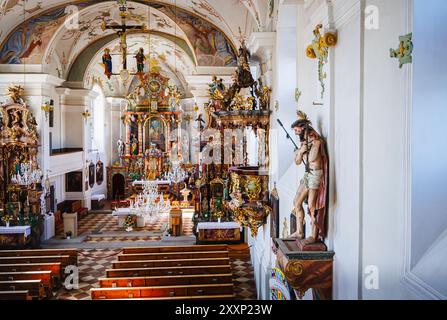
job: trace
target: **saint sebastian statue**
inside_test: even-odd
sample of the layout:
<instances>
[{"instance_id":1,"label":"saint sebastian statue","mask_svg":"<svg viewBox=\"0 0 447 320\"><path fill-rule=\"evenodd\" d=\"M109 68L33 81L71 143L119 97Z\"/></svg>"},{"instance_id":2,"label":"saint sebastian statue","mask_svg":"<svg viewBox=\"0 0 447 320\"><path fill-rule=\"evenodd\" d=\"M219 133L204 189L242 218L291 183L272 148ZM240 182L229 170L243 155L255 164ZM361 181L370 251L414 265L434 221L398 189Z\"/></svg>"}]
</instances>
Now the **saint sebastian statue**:
<instances>
[{"instance_id":1,"label":"saint sebastian statue","mask_svg":"<svg viewBox=\"0 0 447 320\"><path fill-rule=\"evenodd\" d=\"M304 112L298 112L298 120L292 124L292 128L300 139L301 143L301 148L295 152L295 161L297 165L305 164L306 171L298 189L294 202L294 212L297 219L297 232L290 236L293 238L298 238L304 246L322 242L326 234L325 221L325 217L327 193L328 167L328 160L325 141L312 127L312 123ZM309 213L312 226L311 236L303 241L304 235L305 214L303 204L307 200Z\"/></svg>"}]
</instances>

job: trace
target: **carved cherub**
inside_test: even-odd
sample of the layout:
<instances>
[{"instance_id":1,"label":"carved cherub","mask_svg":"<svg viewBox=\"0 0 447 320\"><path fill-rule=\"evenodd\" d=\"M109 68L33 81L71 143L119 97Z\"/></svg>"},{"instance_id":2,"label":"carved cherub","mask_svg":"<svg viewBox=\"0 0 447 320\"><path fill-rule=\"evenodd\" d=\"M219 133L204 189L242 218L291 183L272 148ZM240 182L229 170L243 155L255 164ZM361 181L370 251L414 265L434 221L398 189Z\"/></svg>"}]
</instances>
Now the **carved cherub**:
<instances>
[{"instance_id":1,"label":"carved cherub","mask_svg":"<svg viewBox=\"0 0 447 320\"><path fill-rule=\"evenodd\" d=\"M24 88L19 85L13 85L8 88L8 92L7 94L14 103L24 104L24 101L22 97L22 96L24 92Z\"/></svg>"}]
</instances>

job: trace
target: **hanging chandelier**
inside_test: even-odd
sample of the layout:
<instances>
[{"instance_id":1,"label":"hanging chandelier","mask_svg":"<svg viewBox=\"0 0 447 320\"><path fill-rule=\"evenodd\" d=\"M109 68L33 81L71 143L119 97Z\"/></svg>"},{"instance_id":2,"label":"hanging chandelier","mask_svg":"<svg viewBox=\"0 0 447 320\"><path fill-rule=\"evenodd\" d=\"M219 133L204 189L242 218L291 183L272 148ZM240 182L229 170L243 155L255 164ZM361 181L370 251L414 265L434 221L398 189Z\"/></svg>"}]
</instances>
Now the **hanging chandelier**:
<instances>
[{"instance_id":1,"label":"hanging chandelier","mask_svg":"<svg viewBox=\"0 0 447 320\"><path fill-rule=\"evenodd\" d=\"M31 186L29 185L41 183L43 174L41 170L39 169L33 169L32 164L30 163L22 163L18 168L17 173L11 176L11 184L19 185L24 186Z\"/></svg>"}]
</instances>

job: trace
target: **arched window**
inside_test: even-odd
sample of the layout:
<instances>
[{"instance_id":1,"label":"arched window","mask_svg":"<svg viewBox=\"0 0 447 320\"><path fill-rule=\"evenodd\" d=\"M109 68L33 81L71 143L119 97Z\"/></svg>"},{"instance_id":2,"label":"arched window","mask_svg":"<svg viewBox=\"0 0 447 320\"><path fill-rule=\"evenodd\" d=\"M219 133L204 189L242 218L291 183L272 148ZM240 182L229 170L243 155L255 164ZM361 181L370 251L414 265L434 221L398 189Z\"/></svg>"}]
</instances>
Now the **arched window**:
<instances>
[{"instance_id":1,"label":"arched window","mask_svg":"<svg viewBox=\"0 0 447 320\"><path fill-rule=\"evenodd\" d=\"M104 153L105 140L104 142L105 136L105 98L101 87L96 84L93 88L94 93L95 92L99 94L95 99L93 103L93 128L92 145L93 149L98 149L100 153Z\"/></svg>"}]
</instances>

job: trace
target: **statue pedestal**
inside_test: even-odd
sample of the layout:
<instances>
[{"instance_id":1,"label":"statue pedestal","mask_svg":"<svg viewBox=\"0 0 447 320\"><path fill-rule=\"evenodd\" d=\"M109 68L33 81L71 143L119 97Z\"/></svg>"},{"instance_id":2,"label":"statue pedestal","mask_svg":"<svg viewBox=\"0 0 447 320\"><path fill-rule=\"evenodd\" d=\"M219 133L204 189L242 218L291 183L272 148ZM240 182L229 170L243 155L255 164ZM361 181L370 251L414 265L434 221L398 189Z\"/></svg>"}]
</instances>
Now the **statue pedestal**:
<instances>
[{"instance_id":1,"label":"statue pedestal","mask_svg":"<svg viewBox=\"0 0 447 320\"><path fill-rule=\"evenodd\" d=\"M296 244L299 251L308 252L316 252L327 251L327 248L325 244L321 242L317 242L312 244L305 244L305 240L303 240L299 239L301 240L296 240Z\"/></svg>"},{"instance_id":2,"label":"statue pedestal","mask_svg":"<svg viewBox=\"0 0 447 320\"><path fill-rule=\"evenodd\" d=\"M295 290L301 299L309 289L312 289L314 300L332 300L333 274L333 260L334 252L324 251L303 251L299 250L296 239L274 239L274 249L277 253L277 261L280 268L283 272L289 285Z\"/></svg>"}]
</instances>

